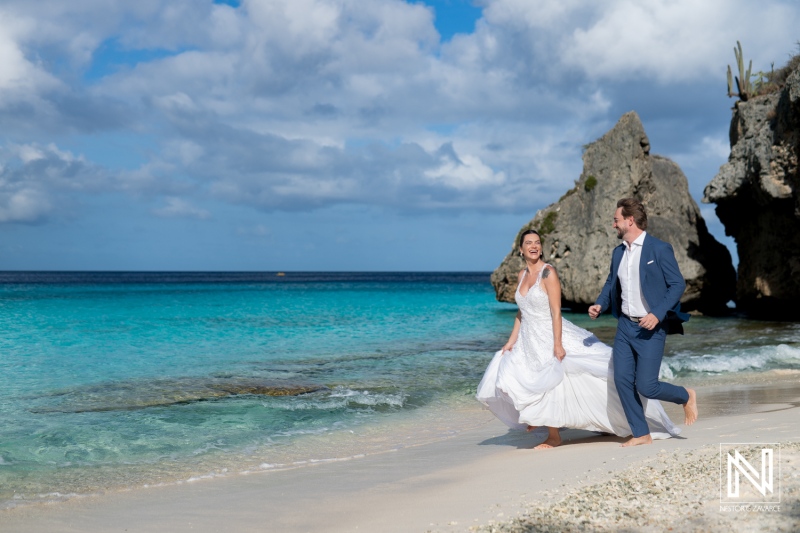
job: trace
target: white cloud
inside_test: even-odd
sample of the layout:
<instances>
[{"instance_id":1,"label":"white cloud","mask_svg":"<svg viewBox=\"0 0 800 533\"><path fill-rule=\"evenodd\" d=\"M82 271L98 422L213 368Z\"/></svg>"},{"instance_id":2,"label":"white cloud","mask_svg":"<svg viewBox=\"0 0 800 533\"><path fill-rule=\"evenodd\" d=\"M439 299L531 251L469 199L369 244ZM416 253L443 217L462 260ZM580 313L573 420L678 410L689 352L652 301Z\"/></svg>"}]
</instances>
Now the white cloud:
<instances>
[{"instance_id":1,"label":"white cloud","mask_svg":"<svg viewBox=\"0 0 800 533\"><path fill-rule=\"evenodd\" d=\"M52 209L51 201L43 191L30 188L20 188L9 190L5 187L0 187L0 222L35 222L46 216Z\"/></svg>"},{"instance_id":2,"label":"white cloud","mask_svg":"<svg viewBox=\"0 0 800 533\"><path fill-rule=\"evenodd\" d=\"M17 18L5 12L0 7L0 109L9 107L24 102L31 102L40 103L37 97L40 93L58 88L62 85L57 79L34 61L26 57L19 42L24 34L31 31L34 25L32 21Z\"/></svg>"},{"instance_id":3,"label":"white cloud","mask_svg":"<svg viewBox=\"0 0 800 533\"><path fill-rule=\"evenodd\" d=\"M209 219L212 214L208 211L194 206L189 202L181 198L173 197L167 197L165 206L153 210L154 214L160 217L170 218L174 217L183 218Z\"/></svg>"},{"instance_id":4,"label":"white cloud","mask_svg":"<svg viewBox=\"0 0 800 533\"><path fill-rule=\"evenodd\" d=\"M0 146L0 216L0 222L21 222L30 223L42 221L54 213L59 202L57 196L64 201L64 195L73 195L78 192L99 191L105 178L99 169L68 152L60 150L53 144L45 146L34 144Z\"/></svg>"},{"instance_id":5,"label":"white cloud","mask_svg":"<svg viewBox=\"0 0 800 533\"><path fill-rule=\"evenodd\" d=\"M584 28L575 28L570 39L563 42L563 57L567 63L581 68L590 76L598 78L634 78L643 75L663 81L691 79L704 76L709 70L719 67L717 51L734 39L734 28L728 25L729 7L720 1L697 2L690 0L633 2L628 0L621 0L607 5L602 15Z\"/></svg>"},{"instance_id":6,"label":"white cloud","mask_svg":"<svg viewBox=\"0 0 800 533\"><path fill-rule=\"evenodd\" d=\"M527 0L496 0L487 2L484 14L485 19L491 24L499 26L510 26L518 28L534 28L551 30L555 27L562 27L574 21L576 13L587 11L592 14L596 12L596 3L583 0L562 0L558 1L550 0L539 1L534 3Z\"/></svg>"},{"instance_id":7,"label":"white cloud","mask_svg":"<svg viewBox=\"0 0 800 533\"><path fill-rule=\"evenodd\" d=\"M158 217L184 217L208 220L212 216L209 211L194 206L188 198L199 194L193 182L163 178L176 172L176 166L159 161L148 164L134 171L114 173L89 161L82 155L75 155L71 151L61 149L53 143L46 145L33 143L0 145L0 222L20 222L33 223L52 218L73 217L87 196L123 193L140 198L163 197L164 206L150 211ZM189 142L173 143L165 152L173 155L175 159L188 164L199 157L199 148Z\"/></svg>"},{"instance_id":8,"label":"white cloud","mask_svg":"<svg viewBox=\"0 0 800 533\"><path fill-rule=\"evenodd\" d=\"M44 159L45 155L41 148L37 146L31 145L22 145L17 148L19 157L23 163L29 163L37 160Z\"/></svg>"},{"instance_id":9,"label":"white cloud","mask_svg":"<svg viewBox=\"0 0 800 533\"><path fill-rule=\"evenodd\" d=\"M486 186L501 186L505 180L505 172L496 173L488 166L482 162L480 158L473 155L458 156L454 149L442 150L439 156L439 166L425 171L424 175L433 181L443 183L457 190L472 190Z\"/></svg>"},{"instance_id":10,"label":"white cloud","mask_svg":"<svg viewBox=\"0 0 800 533\"><path fill-rule=\"evenodd\" d=\"M703 137L701 143L702 151L713 156L714 158L725 159L730 155L730 144L729 140L716 137Z\"/></svg>"},{"instance_id":11,"label":"white cloud","mask_svg":"<svg viewBox=\"0 0 800 533\"><path fill-rule=\"evenodd\" d=\"M696 81L718 76L733 59L732 49L737 39L742 41L747 55L753 58L755 64L768 65L772 61L782 62L789 51L785 48L796 40L796 29L800 23L800 13L794 5L779 1L755 3L744 0L708 0L701 2L693 0L610 0L600 3L583 0L546 0L533 3L522 0L496 0L488 2L485 14L488 25L484 30L497 33L511 28L518 37L518 48L540 58L542 68L565 73L564 67L572 67L592 79L613 80L654 79L661 83Z\"/></svg>"},{"instance_id":12,"label":"white cloud","mask_svg":"<svg viewBox=\"0 0 800 533\"><path fill-rule=\"evenodd\" d=\"M10 142L20 148L11 167L4 161L3 176L39 165L44 174L25 173L33 191L46 200L61 190L118 191L164 204L152 212L160 216L208 217L211 213L194 205L217 201L265 210L297 210L344 203L368 204L402 209L531 210L557 198L580 173L580 146L598 137L617 120L616 113L639 87L683 85L677 94L635 95L641 105L660 109L694 100L684 84L724 86L724 66L733 61L732 46L740 38L756 68L791 51L800 10L782 2L660 0L591 2L587 0L488 0L474 33L439 42L431 8L398 0L244 0L239 8L187 0L110 2L95 0L25 2L8 0L0 10L0 95L0 113ZM51 146L53 131L68 138L76 132L88 139L119 131L133 131L144 141L130 149L145 154L143 164L112 170ZM707 128L691 134L697 150L681 152L687 162L728 151ZM128 59L106 69L94 64L108 47L125 51ZM52 200L46 209L27 211L41 217L54 209ZM81 78L88 68L94 68L91 83ZM21 184L7 194L23 191Z\"/></svg>"},{"instance_id":13,"label":"white cloud","mask_svg":"<svg viewBox=\"0 0 800 533\"><path fill-rule=\"evenodd\" d=\"M668 153L663 153L679 165L693 186L691 191L699 202L702 198L702 192L704 187L715 175L723 163L727 160L730 153L730 146L727 138L722 136L725 134L721 131L719 136L712 137L707 136L689 145L687 151Z\"/></svg>"}]
</instances>

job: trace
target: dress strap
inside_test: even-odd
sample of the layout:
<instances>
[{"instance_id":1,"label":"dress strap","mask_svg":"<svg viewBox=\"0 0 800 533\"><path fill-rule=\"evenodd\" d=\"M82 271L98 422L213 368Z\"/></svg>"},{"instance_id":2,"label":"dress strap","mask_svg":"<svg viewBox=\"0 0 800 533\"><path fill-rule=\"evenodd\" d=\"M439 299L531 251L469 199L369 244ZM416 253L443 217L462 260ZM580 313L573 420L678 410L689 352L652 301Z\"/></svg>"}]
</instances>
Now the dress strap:
<instances>
[{"instance_id":1,"label":"dress strap","mask_svg":"<svg viewBox=\"0 0 800 533\"><path fill-rule=\"evenodd\" d=\"M520 275L518 282L518 288L517 286L518 290L527 273L527 267L524 269L523 270L521 277Z\"/></svg>"}]
</instances>

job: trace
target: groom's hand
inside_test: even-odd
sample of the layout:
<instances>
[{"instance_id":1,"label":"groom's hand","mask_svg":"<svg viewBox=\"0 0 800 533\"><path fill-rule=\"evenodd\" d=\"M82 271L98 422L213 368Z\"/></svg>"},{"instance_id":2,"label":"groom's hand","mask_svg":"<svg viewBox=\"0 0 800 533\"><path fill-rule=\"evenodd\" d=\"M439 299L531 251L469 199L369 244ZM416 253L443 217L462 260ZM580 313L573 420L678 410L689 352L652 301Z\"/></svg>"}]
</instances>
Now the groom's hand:
<instances>
[{"instance_id":1,"label":"groom's hand","mask_svg":"<svg viewBox=\"0 0 800 533\"><path fill-rule=\"evenodd\" d=\"M588 308L588 314L592 320L596 319L600 314L602 309L601 305L597 304L593 305Z\"/></svg>"},{"instance_id":2,"label":"groom's hand","mask_svg":"<svg viewBox=\"0 0 800 533\"><path fill-rule=\"evenodd\" d=\"M657 317L653 313L649 313L638 321L640 326L648 330L652 330L658 325L659 321Z\"/></svg>"}]
</instances>

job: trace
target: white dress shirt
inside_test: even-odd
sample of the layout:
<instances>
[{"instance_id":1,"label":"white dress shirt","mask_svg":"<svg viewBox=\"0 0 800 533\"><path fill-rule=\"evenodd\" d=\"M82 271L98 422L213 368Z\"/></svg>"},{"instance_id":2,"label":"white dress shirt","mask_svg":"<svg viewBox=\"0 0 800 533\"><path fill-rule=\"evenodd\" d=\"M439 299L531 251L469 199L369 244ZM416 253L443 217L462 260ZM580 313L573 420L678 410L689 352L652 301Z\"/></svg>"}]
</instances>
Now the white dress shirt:
<instances>
[{"instance_id":1,"label":"white dress shirt","mask_svg":"<svg viewBox=\"0 0 800 533\"><path fill-rule=\"evenodd\" d=\"M623 256L617 272L621 287L622 303L622 313L631 317L643 317L649 313L649 307L646 302L642 293L640 279L640 261L642 248L645 238L646 232L642 232L642 234L629 245L623 241L625 248Z\"/></svg>"}]
</instances>

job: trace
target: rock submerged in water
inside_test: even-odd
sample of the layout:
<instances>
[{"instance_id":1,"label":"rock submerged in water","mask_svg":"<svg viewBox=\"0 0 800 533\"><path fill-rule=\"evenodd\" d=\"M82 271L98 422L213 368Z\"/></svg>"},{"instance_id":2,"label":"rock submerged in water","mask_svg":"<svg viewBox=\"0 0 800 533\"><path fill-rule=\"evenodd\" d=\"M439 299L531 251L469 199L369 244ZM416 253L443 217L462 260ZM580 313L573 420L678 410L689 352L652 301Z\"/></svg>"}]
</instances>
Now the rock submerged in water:
<instances>
[{"instance_id":1,"label":"rock submerged in water","mask_svg":"<svg viewBox=\"0 0 800 533\"><path fill-rule=\"evenodd\" d=\"M39 413L66 412L73 413L133 410L206 401L241 395L284 396L295 396L328 389L321 385L292 383L246 379L206 379L184 378L158 380L150 382L135 382L113 383L84 387L52 395L60 397L60 405L43 407L32 411Z\"/></svg>"},{"instance_id":2,"label":"rock submerged in water","mask_svg":"<svg viewBox=\"0 0 800 533\"><path fill-rule=\"evenodd\" d=\"M583 156L584 168L574 187L568 191L555 203L539 211L533 219L518 232L510 252L490 277L499 301L513 302L519 271L525 266L518 254L517 242L519 234L530 228L539 230L543 237L544 259L558 269L562 287L562 305L577 310L584 310L596 300L608 275L612 249L620 243L611 224L617 201L625 197L637 197L644 203L648 214L648 232L672 245L687 287L682 299L682 309L714 315L728 313L727 303L734 298L736 280L729 250L711 236L696 204L689 193L687 179L677 164L666 158L650 154L650 144L640 119L635 112L629 112L605 135L587 147Z\"/></svg>"},{"instance_id":3,"label":"rock submerged in water","mask_svg":"<svg viewBox=\"0 0 800 533\"><path fill-rule=\"evenodd\" d=\"M739 258L736 298L737 307L752 317L786 320L800 320L800 203L800 68L796 68L788 76L781 91L736 102L730 128L731 151L729 159L705 188L703 202L716 204L716 213L729 235L736 241Z\"/></svg>"}]
</instances>

